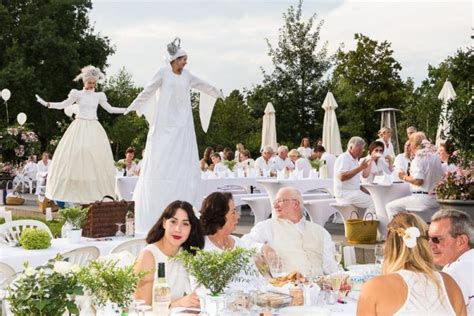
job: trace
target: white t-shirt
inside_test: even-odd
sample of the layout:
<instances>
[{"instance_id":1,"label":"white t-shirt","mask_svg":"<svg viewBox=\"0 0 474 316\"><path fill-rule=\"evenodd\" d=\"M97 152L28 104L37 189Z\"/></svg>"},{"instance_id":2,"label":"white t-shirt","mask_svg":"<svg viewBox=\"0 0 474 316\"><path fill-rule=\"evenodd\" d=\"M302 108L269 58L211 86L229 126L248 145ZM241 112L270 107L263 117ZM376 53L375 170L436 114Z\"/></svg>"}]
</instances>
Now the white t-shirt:
<instances>
[{"instance_id":1,"label":"white t-shirt","mask_svg":"<svg viewBox=\"0 0 474 316\"><path fill-rule=\"evenodd\" d=\"M228 169L222 162L218 162L220 163L215 164L213 170L215 172L224 172L228 170Z\"/></svg>"},{"instance_id":2,"label":"white t-shirt","mask_svg":"<svg viewBox=\"0 0 474 316\"><path fill-rule=\"evenodd\" d=\"M287 158L284 160L279 157L280 156L271 157L272 169L278 170L280 171L285 169L286 168L290 170L294 169L294 166L292 162L289 158Z\"/></svg>"},{"instance_id":3,"label":"white t-shirt","mask_svg":"<svg viewBox=\"0 0 474 316\"><path fill-rule=\"evenodd\" d=\"M456 282L460 288L462 292L465 302L467 309L467 315L474 315L474 249L470 249L459 257L457 260L445 266L442 271L450 275Z\"/></svg>"},{"instance_id":4,"label":"white t-shirt","mask_svg":"<svg viewBox=\"0 0 474 316\"><path fill-rule=\"evenodd\" d=\"M339 156L336 160L334 168L334 193L336 197L341 198L344 191L349 191L360 190L360 184L361 172L358 173L350 179L345 181L341 181L340 177L341 173L343 173L354 169L359 166L358 160L352 157L352 155L347 151Z\"/></svg>"},{"instance_id":5,"label":"white t-shirt","mask_svg":"<svg viewBox=\"0 0 474 316\"><path fill-rule=\"evenodd\" d=\"M407 171L410 163L410 159L406 157L405 153L400 153L402 154L397 155L394 161L394 167L393 174L392 178L396 181L401 180L398 175L401 170Z\"/></svg>"},{"instance_id":6,"label":"white t-shirt","mask_svg":"<svg viewBox=\"0 0 474 316\"><path fill-rule=\"evenodd\" d=\"M267 161L261 156L255 160L254 167L256 169L264 171L270 171L273 165L271 162L271 158Z\"/></svg>"},{"instance_id":7,"label":"white t-shirt","mask_svg":"<svg viewBox=\"0 0 474 316\"><path fill-rule=\"evenodd\" d=\"M312 168L309 162L306 158L300 158L294 162L295 168L295 170L300 171L302 170L303 172L303 177L307 178L308 176L309 178L309 174Z\"/></svg>"},{"instance_id":8,"label":"white t-shirt","mask_svg":"<svg viewBox=\"0 0 474 316\"><path fill-rule=\"evenodd\" d=\"M328 176L330 179L334 178L334 171L335 163L336 159L337 159L335 155L325 152L324 152L321 157L320 160L322 160L326 161L326 163L328 170Z\"/></svg>"},{"instance_id":9,"label":"white t-shirt","mask_svg":"<svg viewBox=\"0 0 474 316\"><path fill-rule=\"evenodd\" d=\"M442 179L443 173L441 162L438 155L433 153L425 153L424 154L422 150L418 150L416 155L411 164L410 170L410 174L414 179L418 179L423 180L423 184L420 186L410 184L410 188L412 192L419 192L419 191L431 193L438 182Z\"/></svg>"},{"instance_id":10,"label":"white t-shirt","mask_svg":"<svg viewBox=\"0 0 474 316\"><path fill-rule=\"evenodd\" d=\"M299 147L297 150L303 157L308 159L311 155L313 150L309 147Z\"/></svg>"}]
</instances>

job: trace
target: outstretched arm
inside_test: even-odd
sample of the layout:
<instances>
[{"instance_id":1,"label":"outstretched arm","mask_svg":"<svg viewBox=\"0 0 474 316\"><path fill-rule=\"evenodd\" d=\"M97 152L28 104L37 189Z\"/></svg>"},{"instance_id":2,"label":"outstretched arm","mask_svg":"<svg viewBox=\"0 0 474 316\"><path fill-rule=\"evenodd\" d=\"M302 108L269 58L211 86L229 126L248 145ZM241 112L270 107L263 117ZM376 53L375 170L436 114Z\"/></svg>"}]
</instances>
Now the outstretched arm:
<instances>
[{"instance_id":1,"label":"outstretched arm","mask_svg":"<svg viewBox=\"0 0 474 316\"><path fill-rule=\"evenodd\" d=\"M128 108L126 109L125 114L130 113L128 112L135 111L138 107L138 109L150 99L162 85L165 68L160 68L156 73L150 82L146 85L144 89L136 98Z\"/></svg>"},{"instance_id":2,"label":"outstretched arm","mask_svg":"<svg viewBox=\"0 0 474 316\"><path fill-rule=\"evenodd\" d=\"M68 95L68 99L65 100L61 102L48 102L42 99L39 95L35 95L38 102L44 106L49 108L58 109L63 109L71 105L77 101L78 99L76 95L71 91L72 92Z\"/></svg>"},{"instance_id":3,"label":"outstretched arm","mask_svg":"<svg viewBox=\"0 0 474 316\"><path fill-rule=\"evenodd\" d=\"M223 99L224 97L222 91L211 85L205 81L197 77L190 73L191 81L190 80L191 88L193 88L209 95L216 98L220 98Z\"/></svg>"},{"instance_id":4,"label":"outstretched arm","mask_svg":"<svg viewBox=\"0 0 474 316\"><path fill-rule=\"evenodd\" d=\"M105 110L109 113L121 114L125 112L126 108L114 107L110 105L107 101L107 99L105 93L102 92L99 101L99 103L102 107Z\"/></svg>"}]
</instances>

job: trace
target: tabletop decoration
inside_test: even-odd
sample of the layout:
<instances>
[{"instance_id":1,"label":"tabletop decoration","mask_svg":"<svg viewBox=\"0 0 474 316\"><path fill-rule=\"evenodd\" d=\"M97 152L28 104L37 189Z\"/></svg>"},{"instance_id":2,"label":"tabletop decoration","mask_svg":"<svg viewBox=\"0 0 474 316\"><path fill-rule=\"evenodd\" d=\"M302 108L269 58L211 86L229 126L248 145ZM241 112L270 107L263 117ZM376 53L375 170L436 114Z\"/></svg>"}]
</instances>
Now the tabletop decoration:
<instances>
[{"instance_id":1,"label":"tabletop decoration","mask_svg":"<svg viewBox=\"0 0 474 316\"><path fill-rule=\"evenodd\" d=\"M34 228L25 228L22 232L19 241L20 245L25 249L29 250L36 249L48 249L51 245L51 238L49 234L46 230L42 229Z\"/></svg>"},{"instance_id":2,"label":"tabletop decoration","mask_svg":"<svg viewBox=\"0 0 474 316\"><path fill-rule=\"evenodd\" d=\"M237 161L233 160L224 160L223 163L230 171L234 171L235 166L237 165Z\"/></svg>"},{"instance_id":3,"label":"tabletop decoration","mask_svg":"<svg viewBox=\"0 0 474 316\"><path fill-rule=\"evenodd\" d=\"M59 214L61 218L65 223L62 230L62 234L66 234L67 238L72 242L78 242L82 234L82 227L87 217L88 212L88 208L70 207L72 208L65 208L60 210Z\"/></svg>"}]
</instances>

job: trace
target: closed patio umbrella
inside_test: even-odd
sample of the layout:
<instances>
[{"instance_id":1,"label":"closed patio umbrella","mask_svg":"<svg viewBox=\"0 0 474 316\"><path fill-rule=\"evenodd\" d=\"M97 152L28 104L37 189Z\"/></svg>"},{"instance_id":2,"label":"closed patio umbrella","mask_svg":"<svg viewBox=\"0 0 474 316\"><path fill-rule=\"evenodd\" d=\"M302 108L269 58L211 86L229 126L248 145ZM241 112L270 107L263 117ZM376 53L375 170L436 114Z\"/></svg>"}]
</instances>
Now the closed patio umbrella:
<instances>
[{"instance_id":1,"label":"closed patio umbrella","mask_svg":"<svg viewBox=\"0 0 474 316\"><path fill-rule=\"evenodd\" d=\"M446 80L437 98L443 101L442 106L436 137L436 146L438 146L445 141L449 134L450 127L448 120L450 115L450 111L448 111L448 106L449 102L450 102L456 98L456 94L452 85L450 81Z\"/></svg>"},{"instance_id":2,"label":"closed patio umbrella","mask_svg":"<svg viewBox=\"0 0 474 316\"><path fill-rule=\"evenodd\" d=\"M276 152L277 148L276 123L275 110L271 102L268 102L265 109L263 118L262 131L262 136L261 151L264 146L268 145L272 147Z\"/></svg>"},{"instance_id":3,"label":"closed patio umbrella","mask_svg":"<svg viewBox=\"0 0 474 316\"><path fill-rule=\"evenodd\" d=\"M343 152L340 137L340 133L336 116L335 110L338 106L336 101L332 93L328 92L323 102L322 107L325 111L323 127L323 139L322 137L323 145L327 152L333 154L337 156Z\"/></svg>"}]
</instances>

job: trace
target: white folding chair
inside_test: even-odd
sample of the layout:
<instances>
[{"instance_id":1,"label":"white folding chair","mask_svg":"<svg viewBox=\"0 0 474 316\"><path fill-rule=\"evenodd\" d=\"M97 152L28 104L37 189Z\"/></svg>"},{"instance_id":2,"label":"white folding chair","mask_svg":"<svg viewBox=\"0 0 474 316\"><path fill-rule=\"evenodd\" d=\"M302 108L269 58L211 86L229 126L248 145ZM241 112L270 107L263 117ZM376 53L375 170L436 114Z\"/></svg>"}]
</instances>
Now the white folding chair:
<instances>
[{"instance_id":1,"label":"white folding chair","mask_svg":"<svg viewBox=\"0 0 474 316\"><path fill-rule=\"evenodd\" d=\"M7 222L1 225L0 226L0 242L9 244L10 243L18 243L21 235L25 228L34 228L41 229L47 231L51 238L53 238L53 234L49 228L45 223L35 220L14 220L16 221Z\"/></svg>"},{"instance_id":2,"label":"white folding chair","mask_svg":"<svg viewBox=\"0 0 474 316\"><path fill-rule=\"evenodd\" d=\"M140 252L147 244L146 240L144 238L140 239L136 239L124 241L118 244L110 250L110 254L118 253L123 251L127 251L131 253L134 257L138 257L138 256Z\"/></svg>"},{"instance_id":3,"label":"white folding chair","mask_svg":"<svg viewBox=\"0 0 474 316\"><path fill-rule=\"evenodd\" d=\"M93 246L84 246L86 247L81 247L61 254L65 261L67 261L72 264L77 264L82 267L86 265L90 260L96 259L100 256L100 251L97 247Z\"/></svg>"},{"instance_id":4,"label":"white folding chair","mask_svg":"<svg viewBox=\"0 0 474 316\"><path fill-rule=\"evenodd\" d=\"M13 279L16 273L14 269L9 265L6 263L0 262L0 289L6 289L6 288Z\"/></svg>"}]
</instances>

